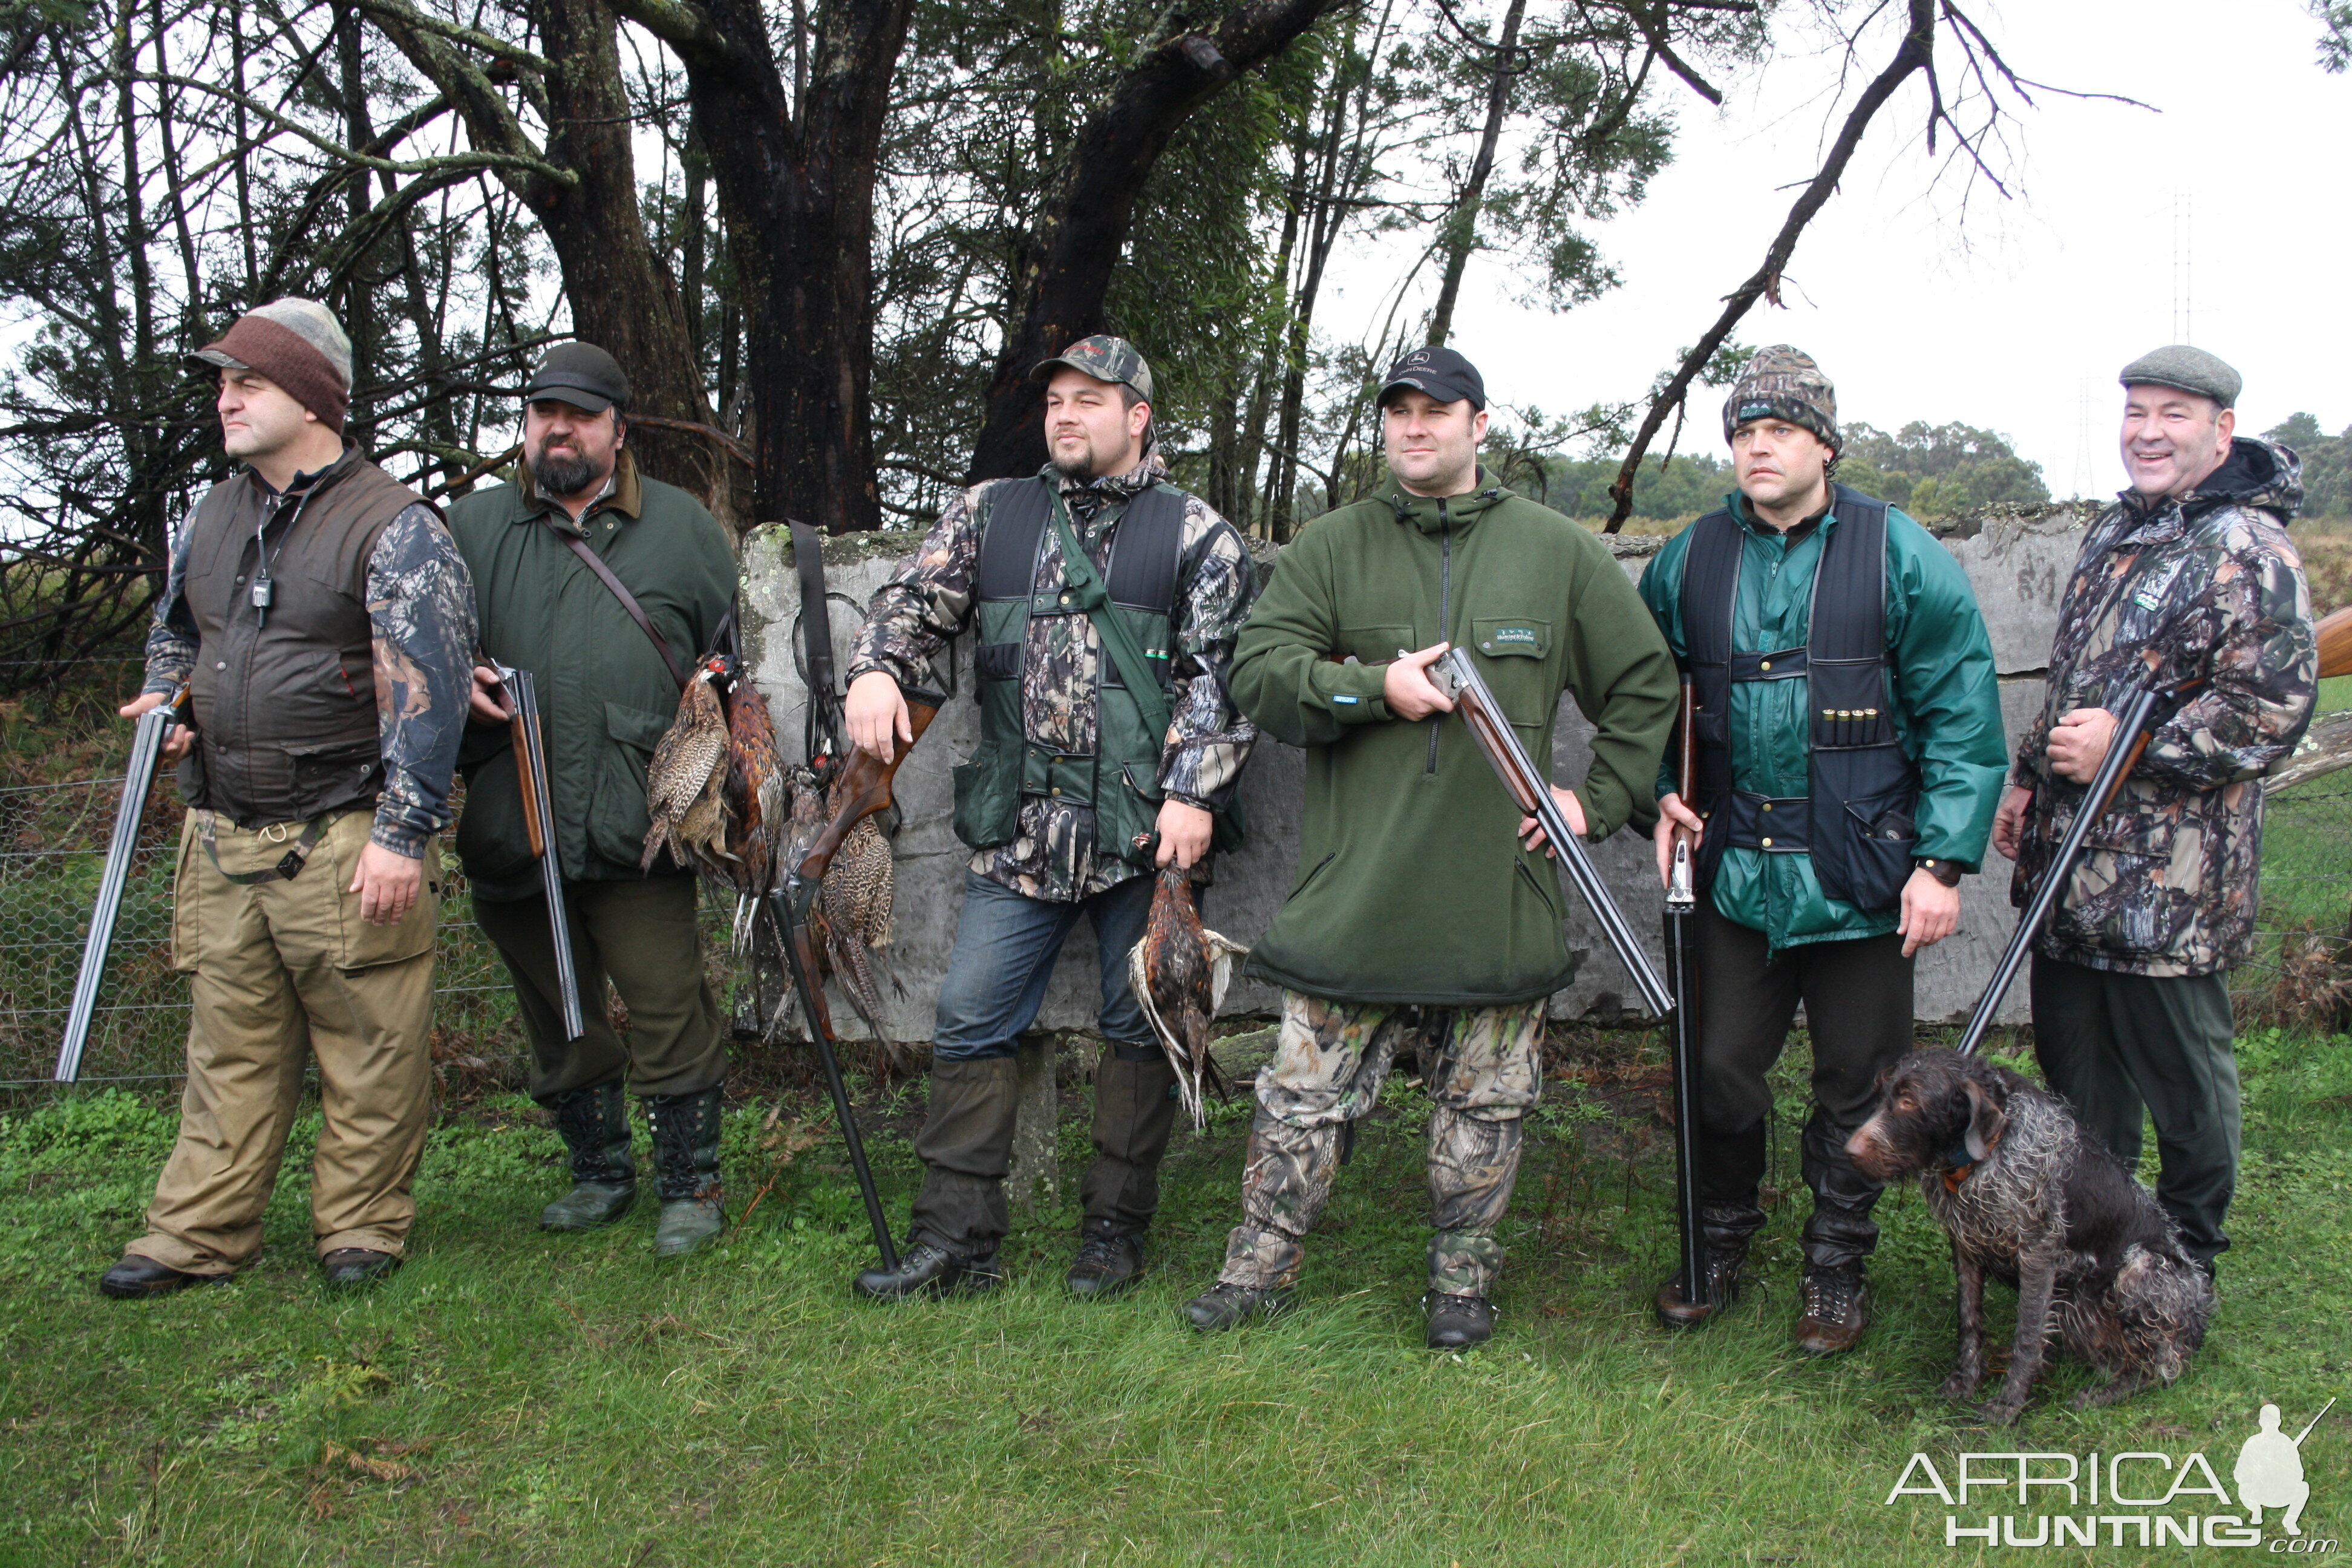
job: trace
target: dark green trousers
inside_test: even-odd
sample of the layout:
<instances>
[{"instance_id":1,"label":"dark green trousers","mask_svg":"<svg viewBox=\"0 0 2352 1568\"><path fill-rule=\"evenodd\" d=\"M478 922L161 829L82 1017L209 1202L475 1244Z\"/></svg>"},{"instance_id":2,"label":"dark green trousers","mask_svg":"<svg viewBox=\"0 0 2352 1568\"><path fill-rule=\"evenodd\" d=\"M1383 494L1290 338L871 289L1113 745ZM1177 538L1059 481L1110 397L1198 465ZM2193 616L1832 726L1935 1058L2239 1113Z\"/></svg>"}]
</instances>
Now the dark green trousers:
<instances>
[{"instance_id":1,"label":"dark green trousers","mask_svg":"<svg viewBox=\"0 0 2352 1568\"><path fill-rule=\"evenodd\" d=\"M2221 1228L2234 1188L2241 1138L2240 1092L2232 1047L2233 1028L2225 973L2197 976L2142 976L2091 968L2035 955L2030 988L2037 1055L2050 1086L2071 1100L2081 1121L2105 1140L2126 1165L2136 1165L2141 1150L2144 1119L2154 1120L2159 1152L2158 1201L2179 1224L2191 1254L2206 1264L2231 1244Z\"/></svg>"},{"instance_id":2,"label":"dark green trousers","mask_svg":"<svg viewBox=\"0 0 2352 1568\"><path fill-rule=\"evenodd\" d=\"M725 1026L719 1001L706 976L697 919L697 884L688 875L635 880L566 882L565 904L585 1033L579 1041L563 1041L553 948L543 896L513 902L475 901L475 919L506 961L535 1058L530 1091L545 1105L565 1091L599 1085L626 1074L629 1089L641 1096L689 1094L711 1088L726 1078ZM626 1040L611 1025L606 1002L608 980L629 1011Z\"/></svg>"}]
</instances>

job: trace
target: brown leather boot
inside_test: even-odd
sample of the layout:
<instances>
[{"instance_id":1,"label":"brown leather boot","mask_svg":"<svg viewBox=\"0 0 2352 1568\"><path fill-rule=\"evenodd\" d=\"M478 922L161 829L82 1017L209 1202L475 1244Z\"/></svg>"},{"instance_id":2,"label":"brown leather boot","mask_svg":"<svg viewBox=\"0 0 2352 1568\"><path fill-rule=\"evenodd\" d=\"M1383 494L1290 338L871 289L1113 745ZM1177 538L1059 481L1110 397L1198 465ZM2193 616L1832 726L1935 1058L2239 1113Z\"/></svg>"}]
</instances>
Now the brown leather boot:
<instances>
[{"instance_id":1,"label":"brown leather boot","mask_svg":"<svg viewBox=\"0 0 2352 1568\"><path fill-rule=\"evenodd\" d=\"M1832 1269L1806 1267L1801 1285L1801 1314L1796 1328L1797 1348L1816 1357L1850 1352L1867 1326L1868 1289L1862 1268L1858 1263Z\"/></svg>"},{"instance_id":2,"label":"brown leather boot","mask_svg":"<svg viewBox=\"0 0 2352 1568\"><path fill-rule=\"evenodd\" d=\"M1654 1298L1654 1309L1663 1325L1673 1330L1698 1327L1731 1305L1739 1293L1749 1242L1765 1219L1762 1208L1752 1203L1708 1203L1702 1205L1703 1248L1713 1306L1691 1300L1680 1268L1660 1285Z\"/></svg>"}]
</instances>

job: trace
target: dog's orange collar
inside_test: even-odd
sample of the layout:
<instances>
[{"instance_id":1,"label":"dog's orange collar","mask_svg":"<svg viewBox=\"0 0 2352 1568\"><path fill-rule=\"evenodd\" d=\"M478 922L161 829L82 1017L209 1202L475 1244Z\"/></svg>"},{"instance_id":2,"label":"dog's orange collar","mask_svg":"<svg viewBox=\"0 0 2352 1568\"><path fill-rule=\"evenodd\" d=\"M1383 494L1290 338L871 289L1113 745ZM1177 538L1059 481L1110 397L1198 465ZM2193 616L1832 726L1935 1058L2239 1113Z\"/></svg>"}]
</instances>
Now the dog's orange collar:
<instances>
[{"instance_id":1,"label":"dog's orange collar","mask_svg":"<svg viewBox=\"0 0 2352 1568\"><path fill-rule=\"evenodd\" d=\"M1974 1169L1974 1163L1947 1167L1943 1174L1943 1184L1948 1193L1956 1194Z\"/></svg>"}]
</instances>

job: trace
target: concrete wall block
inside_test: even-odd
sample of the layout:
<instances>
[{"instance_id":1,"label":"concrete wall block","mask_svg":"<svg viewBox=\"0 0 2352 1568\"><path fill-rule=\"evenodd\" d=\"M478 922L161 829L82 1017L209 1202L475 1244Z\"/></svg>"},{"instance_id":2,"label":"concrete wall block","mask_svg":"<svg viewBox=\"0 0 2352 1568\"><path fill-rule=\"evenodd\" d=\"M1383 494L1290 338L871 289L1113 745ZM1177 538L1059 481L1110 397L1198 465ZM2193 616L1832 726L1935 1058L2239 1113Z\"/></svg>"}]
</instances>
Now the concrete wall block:
<instances>
[{"instance_id":1,"label":"concrete wall block","mask_svg":"<svg viewBox=\"0 0 2352 1568\"><path fill-rule=\"evenodd\" d=\"M886 987L887 1022L896 1038L929 1039L940 978L953 943L969 854L952 837L950 767L976 749L979 720L971 694L969 638L939 662L942 679L952 666L959 688L896 779L902 822L893 841L898 873L893 941L880 956L907 991L902 998ZM1937 531L1969 574L1987 618L2002 681L2004 722L2012 742L2038 713L2059 595L2071 573L2087 508L1998 508ZM1287 895L1296 872L1304 753L1269 740L1261 742L1242 785L1252 833L1248 849L1221 860L1202 906L1205 922L1239 942L1255 942ZM743 595L747 656L769 702L785 755L800 756L806 703L796 655L797 578L782 530L761 529L745 542ZM1916 978L1917 1015L1925 1021L1966 1018L2012 927L2006 862L1990 853L1986 873L1965 881L1961 931L1921 957ZM837 666L845 674L848 644L866 602L920 537L910 530L824 542ZM1576 980L1552 1001L1555 1016L1608 1019L1640 1008L1630 978L1562 879L1570 946L1582 956ZM1622 832L1589 850L1630 921L1662 963L1658 885L1649 840ZM1037 1028L1092 1029L1100 1005L1099 969L1091 928L1079 922L1050 982ZM1590 765L1591 725L1563 698L1555 739L1554 780L1571 786ZM1272 988L1237 978L1225 1002L1226 1015L1273 1013L1279 1000ZM1619 536L1607 542L1636 581L1661 542ZM864 1029L854 1011L836 995L833 1014L845 1036ZM2023 988L2016 988L2000 1016L2007 1021L2024 1018Z\"/></svg>"}]
</instances>

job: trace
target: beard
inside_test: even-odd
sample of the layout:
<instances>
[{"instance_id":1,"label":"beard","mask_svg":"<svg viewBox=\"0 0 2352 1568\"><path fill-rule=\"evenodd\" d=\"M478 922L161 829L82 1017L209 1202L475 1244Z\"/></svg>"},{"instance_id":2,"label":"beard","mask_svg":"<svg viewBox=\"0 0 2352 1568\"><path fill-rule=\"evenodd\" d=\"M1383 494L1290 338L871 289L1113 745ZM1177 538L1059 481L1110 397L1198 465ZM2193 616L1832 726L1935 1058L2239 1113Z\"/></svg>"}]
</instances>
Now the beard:
<instances>
[{"instance_id":1,"label":"beard","mask_svg":"<svg viewBox=\"0 0 2352 1568\"><path fill-rule=\"evenodd\" d=\"M1049 461L1055 472L1063 478L1082 483L1101 477L1097 454L1091 438L1087 437L1080 453L1066 458L1058 455L1050 455Z\"/></svg>"},{"instance_id":2,"label":"beard","mask_svg":"<svg viewBox=\"0 0 2352 1568\"><path fill-rule=\"evenodd\" d=\"M574 497L602 477L597 465L577 453L551 453L543 447L529 460L528 467L535 487L541 494L558 498Z\"/></svg>"}]
</instances>

